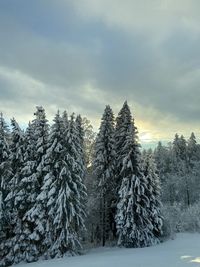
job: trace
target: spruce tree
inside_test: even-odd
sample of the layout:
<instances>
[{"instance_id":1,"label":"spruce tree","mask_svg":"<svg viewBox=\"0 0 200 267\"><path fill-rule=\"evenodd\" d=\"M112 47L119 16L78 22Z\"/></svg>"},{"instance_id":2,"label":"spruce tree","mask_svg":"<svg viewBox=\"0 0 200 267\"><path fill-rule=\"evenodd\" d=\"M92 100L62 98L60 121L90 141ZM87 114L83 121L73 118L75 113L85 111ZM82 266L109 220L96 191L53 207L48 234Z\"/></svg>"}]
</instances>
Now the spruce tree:
<instances>
[{"instance_id":1,"label":"spruce tree","mask_svg":"<svg viewBox=\"0 0 200 267\"><path fill-rule=\"evenodd\" d=\"M64 133L64 125L63 121L58 111L55 117L52 125L50 134L48 139L46 153L43 157L43 171L44 177L39 195L37 196L36 203L34 210L40 210L40 218L37 224L36 230L39 231L40 236L42 237L40 247L42 248L41 253L43 253L46 258L50 258L55 256L53 251L51 250L54 243L55 238L54 233L54 227L53 222L56 212L53 208L56 200L55 189L55 183L59 177L62 166L62 161L64 157L64 149L63 145Z\"/></svg>"},{"instance_id":2,"label":"spruce tree","mask_svg":"<svg viewBox=\"0 0 200 267\"><path fill-rule=\"evenodd\" d=\"M75 130L77 137L77 142L75 144L77 147L78 158L77 161L79 165L80 171L80 176L82 180L84 180L86 172L85 156L84 153L84 132L82 119L80 115L79 114L76 118L75 123Z\"/></svg>"},{"instance_id":3,"label":"spruce tree","mask_svg":"<svg viewBox=\"0 0 200 267\"><path fill-rule=\"evenodd\" d=\"M80 155L77 149L77 145L78 139L76 129L76 125L74 119L74 115L72 115L67 129L63 133L63 127L59 117L55 118L54 124L50 138L50 144L53 144L47 151L47 156L45 160L49 163L49 174L47 174L43 188L49 187L49 191L47 195L48 199L47 205L48 209L48 215L51 221L50 222L53 226L50 234L51 242L52 243L48 250L48 254L52 257L61 257L67 254L77 254L81 246L79 233L80 229L85 227L84 222L85 213L84 208L84 199L86 196L86 189L82 180L82 173L80 173Z\"/></svg>"},{"instance_id":4,"label":"spruce tree","mask_svg":"<svg viewBox=\"0 0 200 267\"><path fill-rule=\"evenodd\" d=\"M194 133L191 133L191 135L187 143L187 157L189 168L192 169L198 164L197 162L199 161L198 148L197 142Z\"/></svg>"},{"instance_id":5,"label":"spruce tree","mask_svg":"<svg viewBox=\"0 0 200 267\"><path fill-rule=\"evenodd\" d=\"M9 192L9 187L8 185L11 178L12 173L10 161L10 157L9 138L9 131L8 126L3 117L3 113L0 113L0 258L1 258L8 252L8 248L6 244L6 242L10 237L10 227L9 229L10 224L9 211L6 206L5 200Z\"/></svg>"},{"instance_id":6,"label":"spruce tree","mask_svg":"<svg viewBox=\"0 0 200 267\"><path fill-rule=\"evenodd\" d=\"M10 160L12 173L11 178L9 182L9 187L10 191L6 198L7 207L13 211L17 208L16 205L16 199L17 195L18 187L21 177L21 169L23 168L24 158L24 133L23 133L15 119L13 118L11 121L12 132L11 133L10 156Z\"/></svg>"},{"instance_id":7,"label":"spruce tree","mask_svg":"<svg viewBox=\"0 0 200 267\"><path fill-rule=\"evenodd\" d=\"M186 152L187 150L186 145L186 141L183 135L179 136L180 135L176 134L173 143L172 151L173 155L173 159L174 169L175 167L177 171L179 171L185 167L183 166L186 161L186 156L187 158Z\"/></svg>"},{"instance_id":8,"label":"spruce tree","mask_svg":"<svg viewBox=\"0 0 200 267\"><path fill-rule=\"evenodd\" d=\"M149 202L148 212L153 228L154 240L152 240L152 243L157 243L159 242L159 238L162 234L163 219L161 213L161 202L160 198L161 192L159 177L157 173L157 168L152 153L149 151L144 154L144 157L143 170L147 181L146 195L148 196Z\"/></svg>"},{"instance_id":9,"label":"spruce tree","mask_svg":"<svg viewBox=\"0 0 200 267\"><path fill-rule=\"evenodd\" d=\"M66 109L63 113L62 117L64 129L67 130L69 125L69 121L67 112Z\"/></svg>"},{"instance_id":10,"label":"spruce tree","mask_svg":"<svg viewBox=\"0 0 200 267\"><path fill-rule=\"evenodd\" d=\"M32 182L32 204L30 208L26 213L24 217L31 225L32 223L31 233L29 237L31 240L32 245L33 243L34 251L33 260L37 260L39 256L41 256L44 250L43 244L43 240L45 235L44 228L45 223L44 212L44 206L42 201L38 197L41 191L41 187L43 183L45 174L44 165L44 157L46 153L48 139L49 129L48 122L46 118L45 111L43 107L38 107L34 115L37 116L33 122L34 127L35 147L35 159L33 172L31 176Z\"/></svg>"},{"instance_id":11,"label":"spruce tree","mask_svg":"<svg viewBox=\"0 0 200 267\"><path fill-rule=\"evenodd\" d=\"M96 133L94 131L93 126L92 126L90 121L85 117L82 120L82 124L84 135L84 143L83 141L84 155L85 163L88 169L91 169L92 161L93 161L94 147L96 137Z\"/></svg>"},{"instance_id":12,"label":"spruce tree","mask_svg":"<svg viewBox=\"0 0 200 267\"><path fill-rule=\"evenodd\" d=\"M117 181L116 187L116 191L117 193L121 185L122 180L122 176L120 174L121 170L123 166L123 162L124 158L126 155L124 152L124 144L126 141L126 137L127 133L129 130L131 119L132 119L130 109L128 105L127 101L125 101L122 108L119 113L116 119L115 135L116 155L116 160L117 164L116 171L116 183ZM136 126L133 130L136 135L137 133L137 129Z\"/></svg>"},{"instance_id":13,"label":"spruce tree","mask_svg":"<svg viewBox=\"0 0 200 267\"><path fill-rule=\"evenodd\" d=\"M180 168L181 174L183 178L184 184L185 200L185 204L188 206L190 206L191 202L191 190L190 183L191 175L189 172L189 167L187 153L187 143L183 135L181 135L180 140L180 149L181 153L180 160Z\"/></svg>"},{"instance_id":14,"label":"spruce tree","mask_svg":"<svg viewBox=\"0 0 200 267\"><path fill-rule=\"evenodd\" d=\"M163 146L163 144L159 141L157 146L154 151L154 156L156 163L161 183L165 183L166 177L166 173L169 172L170 161L169 154L169 149L168 151L167 147Z\"/></svg>"},{"instance_id":15,"label":"spruce tree","mask_svg":"<svg viewBox=\"0 0 200 267\"><path fill-rule=\"evenodd\" d=\"M7 241L7 246L9 250L4 260L8 264L21 262L22 258L21 253L20 247L21 249L21 242L20 238L22 230L21 226L22 224L22 218L20 208L20 203L22 200L19 194L20 187L19 186L22 176L22 170L24 162L24 156L25 152L24 145L24 133L23 133L15 119L13 118L11 121L12 133L11 131L10 160L12 173L11 178L8 184L10 189L10 191L7 196L5 200L6 204L6 208L9 210L10 218L10 237Z\"/></svg>"},{"instance_id":16,"label":"spruce tree","mask_svg":"<svg viewBox=\"0 0 200 267\"><path fill-rule=\"evenodd\" d=\"M198 199L200 188L199 178L200 174L200 161L199 144L197 144L196 138L193 132L191 135L187 143L187 163L190 189L191 194L190 195L191 204L197 201L195 200Z\"/></svg>"},{"instance_id":17,"label":"spruce tree","mask_svg":"<svg viewBox=\"0 0 200 267\"><path fill-rule=\"evenodd\" d=\"M94 173L96 180L96 191L99 192L101 210L100 211L101 216L100 217L101 223L100 223L102 230L102 244L104 247L106 239L108 239L108 234L113 230L111 226L112 226L112 222L108 221L111 214L111 204L113 200L114 196L115 182L115 170L116 166L115 162L116 155L115 151L114 132L114 116L110 106L106 106L102 119L98 135L97 136L95 144L94 161L93 165Z\"/></svg>"},{"instance_id":18,"label":"spruce tree","mask_svg":"<svg viewBox=\"0 0 200 267\"><path fill-rule=\"evenodd\" d=\"M182 134L179 138L178 134L176 134L173 142L172 153L172 168L171 172L172 176L172 183L171 190L173 190L175 198L175 202L181 202L187 206L189 206L191 202L190 185L190 176L188 172L188 163L187 150L187 146L186 141L183 135Z\"/></svg>"},{"instance_id":19,"label":"spruce tree","mask_svg":"<svg viewBox=\"0 0 200 267\"><path fill-rule=\"evenodd\" d=\"M12 244L15 248L13 252L14 257L12 258L12 254L7 256L7 260L11 261L11 259L16 263L21 261L25 261L29 262L33 261L36 253L36 247L32 244L31 235L33 224L27 219L26 214L31 208L33 206L35 194L34 194L35 172L36 165L35 156L35 146L34 125L29 122L29 123L24 136L24 161L23 166L21 170L21 178L19 182L15 200L15 206L17 207L18 219L18 225L17 223L18 228L15 241L17 241Z\"/></svg>"},{"instance_id":20,"label":"spruce tree","mask_svg":"<svg viewBox=\"0 0 200 267\"><path fill-rule=\"evenodd\" d=\"M119 238L118 241L118 245L128 247L143 247L152 245L153 241L153 226L150 220L148 212L150 201L146 194L147 190L147 181L142 171L141 158L137 135L137 129L134 124L127 102L125 102L120 114L120 124L118 118L118 127L116 128L118 139L117 138L119 152L117 150L118 158L121 163L117 165L122 168L118 170L118 177L122 182L119 191L119 199L117 207L116 224Z\"/></svg>"}]
</instances>

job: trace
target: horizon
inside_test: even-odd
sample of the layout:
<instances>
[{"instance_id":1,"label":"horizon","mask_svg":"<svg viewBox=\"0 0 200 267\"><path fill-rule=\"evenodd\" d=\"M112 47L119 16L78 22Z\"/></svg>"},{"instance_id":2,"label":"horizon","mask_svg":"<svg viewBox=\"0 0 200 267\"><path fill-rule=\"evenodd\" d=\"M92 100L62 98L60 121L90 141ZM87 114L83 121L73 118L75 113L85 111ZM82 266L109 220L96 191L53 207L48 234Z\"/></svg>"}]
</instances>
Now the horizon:
<instances>
[{"instance_id":1,"label":"horizon","mask_svg":"<svg viewBox=\"0 0 200 267\"><path fill-rule=\"evenodd\" d=\"M173 142L175 135L176 134L180 135L179 136L183 135L186 141L188 140L190 136L193 131L189 132L191 133L187 135L184 135L180 132L175 132L171 139L169 139L171 138L162 140L160 139L153 139L151 135L150 134L145 132L141 133L139 131L137 124L135 124L138 130L138 136L139 140L138 140L142 150L149 149L155 149L157 146L159 141L160 142L161 142L163 146L167 147L171 143ZM20 128L25 131L27 127L29 122L31 122L34 118L34 111L33 109L32 115L26 123L21 123L18 121ZM96 123L95 127L90 120L89 120L93 128L94 133L98 133L101 121L101 118L103 114L103 110L100 118L98 118L98 126ZM11 116L11 118L6 117L4 113L1 111L6 122L10 130L11 130L11 124L10 122L12 118L15 118L16 120L15 116ZM53 120L56 113L55 111L55 114L51 114L50 118L47 113L46 116L48 123L51 126L53 124ZM198 136L196 132L194 132L197 142L199 142L200 141L200 137ZM118 113L114 114L114 115L115 120L118 114ZM68 110L63 110L59 113L62 113ZM74 112L72 111L71 113L67 112L69 116L72 113ZM88 117L84 116L82 116L82 118L86 118L89 119ZM133 118L135 122L135 118L133 116ZM56 110L58 111L59 110L60 112L60 109ZM76 114L74 115L78 115L80 114Z\"/></svg>"}]
</instances>

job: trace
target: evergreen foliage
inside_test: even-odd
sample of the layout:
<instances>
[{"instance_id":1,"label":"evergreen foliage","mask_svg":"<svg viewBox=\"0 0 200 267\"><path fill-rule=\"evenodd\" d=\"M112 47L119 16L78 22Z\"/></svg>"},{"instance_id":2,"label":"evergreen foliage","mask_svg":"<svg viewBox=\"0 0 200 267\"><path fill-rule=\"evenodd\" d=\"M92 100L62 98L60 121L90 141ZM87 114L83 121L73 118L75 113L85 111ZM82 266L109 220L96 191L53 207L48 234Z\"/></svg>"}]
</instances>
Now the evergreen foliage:
<instances>
[{"instance_id":1,"label":"evergreen foliage","mask_svg":"<svg viewBox=\"0 0 200 267\"><path fill-rule=\"evenodd\" d=\"M157 169L155 161L151 152L148 151L148 152L144 154L144 159L143 168L147 183L147 191L146 193L148 197L149 201L148 213L153 227L153 231L155 239L155 243L159 242L158 236L159 238L162 234L163 219L161 213L161 202L160 197L161 191L159 177L157 173Z\"/></svg>"},{"instance_id":2,"label":"evergreen foliage","mask_svg":"<svg viewBox=\"0 0 200 267\"><path fill-rule=\"evenodd\" d=\"M24 133L23 133L15 119L13 118L11 121L12 133L11 131L10 157L11 169L12 171L11 178L8 184L9 188L9 192L5 200L6 208L9 212L9 229L10 235L6 241L6 245L8 249L8 253L6 256L6 263L17 263L22 260L21 251L21 242L20 237L22 221L20 206L21 198L19 195L19 185L21 181L22 175L22 170L24 162L24 156L25 152L24 147Z\"/></svg>"},{"instance_id":3,"label":"evergreen foliage","mask_svg":"<svg viewBox=\"0 0 200 267\"><path fill-rule=\"evenodd\" d=\"M11 178L12 173L10 159L9 137L9 131L8 126L5 121L1 112L0 115L0 258L4 256L7 252L8 251L7 244L7 240L10 236L10 225L9 210L7 209L5 200L9 192L9 187L8 185Z\"/></svg>"},{"instance_id":4,"label":"evergreen foliage","mask_svg":"<svg viewBox=\"0 0 200 267\"><path fill-rule=\"evenodd\" d=\"M117 193L122 182L122 177L120 174L123 167L123 162L127 152L124 146L126 142L127 135L131 122L132 119L130 109L127 103L127 101L125 101L122 108L119 113L116 119L115 136L116 157L117 166L116 171L116 191ZM132 127L133 127L134 134L137 134L137 130L133 123Z\"/></svg>"},{"instance_id":5,"label":"evergreen foliage","mask_svg":"<svg viewBox=\"0 0 200 267\"><path fill-rule=\"evenodd\" d=\"M147 182L145 177L142 171L140 160L141 154L140 156L139 145L137 139L137 130L131 116L130 112L125 116L126 120L124 122L126 128L123 126L124 129L126 129L126 138L121 146L123 147L121 155L123 155L122 161L123 163L122 168L119 174L122 178L121 186L119 192L119 201L117 207L116 221L117 229L119 237L118 241L118 245L128 247L143 247L151 245L154 243L154 239L153 228L148 212L148 208L150 204L149 198L146 194L147 190ZM127 112L128 108L124 111ZM127 104L125 102L125 107Z\"/></svg>"},{"instance_id":6,"label":"evergreen foliage","mask_svg":"<svg viewBox=\"0 0 200 267\"><path fill-rule=\"evenodd\" d=\"M100 206L101 206L100 211L100 224L102 228L102 243L104 247L106 239L108 239L109 235L112 231L111 211L111 204L114 198L115 188L116 183L115 182L116 155L115 150L114 131L114 116L110 106L106 106L102 119L98 135L97 136L95 144L94 156L93 169L96 179L96 191L99 192Z\"/></svg>"},{"instance_id":7,"label":"evergreen foliage","mask_svg":"<svg viewBox=\"0 0 200 267\"><path fill-rule=\"evenodd\" d=\"M77 133L76 124L74 120L74 115L72 115L67 128L66 129L63 121L57 113L54 122L49 141L49 147L45 158L46 168L48 172L45 177L40 198L47 199L47 212L48 216L47 227L48 238L46 242L48 250L47 253L47 257L60 257L66 254L75 254L80 248L79 233L80 229L85 227L84 222L85 213L84 209L84 205L86 194L86 189L83 183L83 172L84 168L83 163L80 159L81 155L81 145L80 140L78 137L81 133Z\"/></svg>"},{"instance_id":8,"label":"evergreen foliage","mask_svg":"<svg viewBox=\"0 0 200 267\"><path fill-rule=\"evenodd\" d=\"M35 139L34 158L34 166L33 171L35 172L31 174L30 178L32 183L31 186L31 195L32 197L31 202L31 206L24 216L24 219L30 223L31 227L30 229L31 233L29 237L31 241L31 245L33 253L31 256L33 260L37 260L39 256L41 256L43 252L43 247L42 245L45 233L44 230L45 219L44 216L44 210L43 203L37 198L40 193L40 189L42 185L45 173L43 168L44 166L44 156L46 152L49 130L45 113L45 110L41 107L38 106L36 112L33 114L37 117L33 120L34 134Z\"/></svg>"},{"instance_id":9,"label":"evergreen foliage","mask_svg":"<svg viewBox=\"0 0 200 267\"><path fill-rule=\"evenodd\" d=\"M192 217L188 220L188 215L197 210L199 199L200 147L193 132L187 141L183 135L176 134L173 142L163 145L160 141L153 152L149 150L141 154L138 138L138 133L127 102L125 102L117 117L115 126L114 116L110 106L106 106L103 114L99 131L96 137L89 120L73 114L69 117L66 111L61 115L58 111L50 128L43 107L37 107L34 120L30 122L25 132L21 130L15 119L11 119L11 133L1 113L0 118L0 258L2 266L7 266L24 261L29 262L35 261L41 258L51 258L79 254L81 249L81 241L102 242L102 244L113 242L117 233L119 246L130 247L142 247L149 246L159 243L164 231L171 229L175 231L182 229L199 229L192 226ZM86 223L91 233L85 234L85 225L86 213L87 217ZM169 217L176 210L177 215L173 222ZM87 196L85 183L88 188L89 196ZM180 218L184 218L184 222L180 222ZM161 198L164 205L162 209ZM166 227L169 222L171 227Z\"/></svg>"}]
</instances>

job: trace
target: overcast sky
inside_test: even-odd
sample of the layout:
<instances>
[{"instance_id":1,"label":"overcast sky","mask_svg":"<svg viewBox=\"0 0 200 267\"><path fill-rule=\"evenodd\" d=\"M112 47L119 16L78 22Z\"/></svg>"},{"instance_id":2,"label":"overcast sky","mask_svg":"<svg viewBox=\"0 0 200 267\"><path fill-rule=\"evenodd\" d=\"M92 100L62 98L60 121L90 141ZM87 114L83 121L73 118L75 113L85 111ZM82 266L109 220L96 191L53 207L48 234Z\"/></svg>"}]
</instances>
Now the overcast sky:
<instances>
[{"instance_id":1,"label":"overcast sky","mask_svg":"<svg viewBox=\"0 0 200 267\"><path fill-rule=\"evenodd\" d=\"M50 121L58 109L63 110L74 111L88 117L97 130L105 104L110 104L116 115L124 102L128 100L143 142L156 142L160 140L171 140L177 131L187 137L192 130L200 137L200 0L70 0L0 0L0 109L7 119L14 116L23 125L33 118L33 114L36 105L43 105Z\"/></svg>"}]
</instances>

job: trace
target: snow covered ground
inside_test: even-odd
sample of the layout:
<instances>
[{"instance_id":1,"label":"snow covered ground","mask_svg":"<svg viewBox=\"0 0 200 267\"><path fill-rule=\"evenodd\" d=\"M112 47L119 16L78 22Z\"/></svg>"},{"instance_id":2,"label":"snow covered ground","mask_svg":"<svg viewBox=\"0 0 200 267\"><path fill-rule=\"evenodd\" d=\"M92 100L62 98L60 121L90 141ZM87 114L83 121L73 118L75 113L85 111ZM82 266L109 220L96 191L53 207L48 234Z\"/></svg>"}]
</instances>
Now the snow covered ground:
<instances>
[{"instance_id":1,"label":"snow covered ground","mask_svg":"<svg viewBox=\"0 0 200 267\"><path fill-rule=\"evenodd\" d=\"M65 257L65 258L47 261L41 261L36 263L26 264L20 264L16 266L20 267L80 267L146 267L173 267L196 266L200 266L200 234L194 234L185 233L181 234L178 234L175 240L170 240L166 242L159 245L153 247L136 249L114 248L103 248L93 249L85 255L81 256L71 257Z\"/></svg>"}]
</instances>

